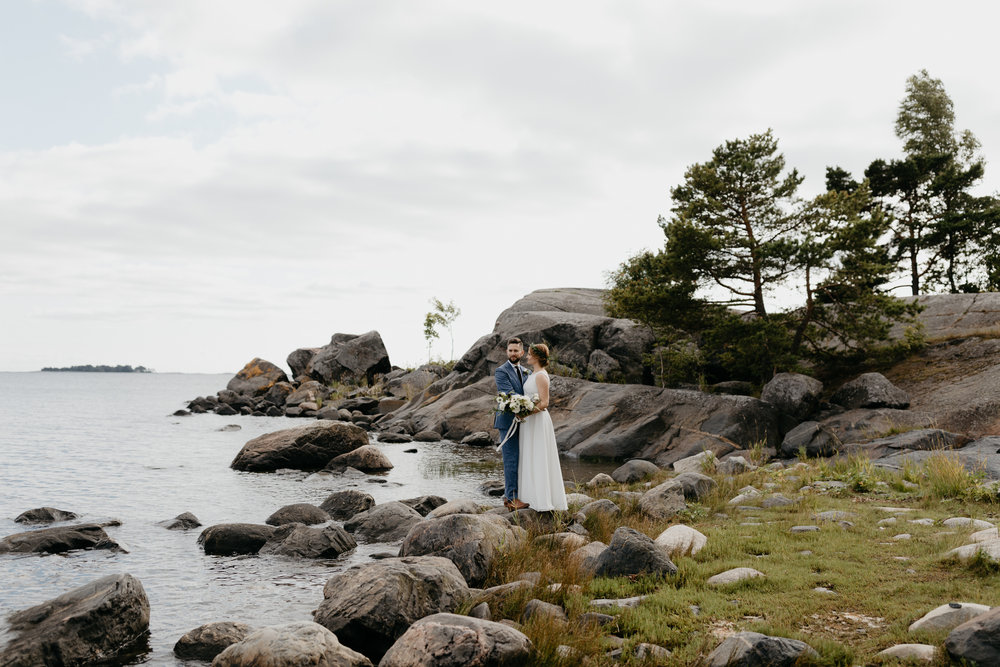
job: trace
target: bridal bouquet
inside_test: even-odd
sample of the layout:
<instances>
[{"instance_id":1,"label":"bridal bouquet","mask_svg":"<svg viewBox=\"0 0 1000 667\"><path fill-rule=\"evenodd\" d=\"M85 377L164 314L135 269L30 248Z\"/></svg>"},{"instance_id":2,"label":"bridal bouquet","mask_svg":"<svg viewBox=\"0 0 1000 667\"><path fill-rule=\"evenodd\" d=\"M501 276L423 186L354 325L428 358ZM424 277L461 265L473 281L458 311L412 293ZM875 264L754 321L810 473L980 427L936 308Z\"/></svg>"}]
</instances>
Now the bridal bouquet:
<instances>
[{"instance_id":1,"label":"bridal bouquet","mask_svg":"<svg viewBox=\"0 0 1000 667\"><path fill-rule=\"evenodd\" d=\"M509 411L513 412L517 420L520 421L530 415L539 400L539 396L535 393L530 397L514 393L500 392L495 398L496 406L493 410L498 413Z\"/></svg>"}]
</instances>

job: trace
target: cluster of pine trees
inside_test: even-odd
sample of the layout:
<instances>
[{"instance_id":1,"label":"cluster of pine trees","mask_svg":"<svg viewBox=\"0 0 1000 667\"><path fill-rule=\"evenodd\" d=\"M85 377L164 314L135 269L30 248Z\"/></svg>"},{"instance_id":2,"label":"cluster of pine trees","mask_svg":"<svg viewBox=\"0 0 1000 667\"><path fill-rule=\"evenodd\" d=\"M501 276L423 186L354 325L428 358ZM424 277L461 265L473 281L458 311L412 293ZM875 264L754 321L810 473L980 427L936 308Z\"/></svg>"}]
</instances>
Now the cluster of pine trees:
<instances>
[{"instance_id":1,"label":"cluster of pine trees","mask_svg":"<svg viewBox=\"0 0 1000 667\"><path fill-rule=\"evenodd\" d=\"M978 141L970 131L956 131L954 106L941 81L923 71L909 78L894 129L904 148L901 160L874 159L859 180L840 167L827 168L826 192L808 201L796 195L803 178L787 166L771 131L727 142L714 150L710 160L688 167L682 183L672 189L671 216L658 219L666 239L662 249L632 256L609 275L608 312L641 321L655 330L660 343L651 360L660 384L741 379L762 383L779 371L801 370L830 375L847 365L879 365L921 345L919 327L913 327L919 304L890 295L889 285L906 275L913 296L934 291L973 292L1000 289L1000 197L974 194L984 175L984 162ZM778 288L800 294L799 306L770 312L764 297ZM894 325L907 334L889 338Z\"/></svg>"}]
</instances>

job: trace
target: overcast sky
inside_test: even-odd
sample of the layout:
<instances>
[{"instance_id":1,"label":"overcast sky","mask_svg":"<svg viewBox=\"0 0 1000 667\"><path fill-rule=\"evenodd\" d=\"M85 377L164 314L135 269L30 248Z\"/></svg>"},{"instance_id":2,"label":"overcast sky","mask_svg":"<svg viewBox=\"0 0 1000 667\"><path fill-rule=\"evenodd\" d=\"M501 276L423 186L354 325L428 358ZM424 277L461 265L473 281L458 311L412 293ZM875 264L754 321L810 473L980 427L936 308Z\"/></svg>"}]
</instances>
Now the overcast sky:
<instances>
[{"instance_id":1,"label":"overcast sky","mask_svg":"<svg viewBox=\"0 0 1000 667\"><path fill-rule=\"evenodd\" d=\"M955 105L958 127L977 134L987 158L1000 154L995 2L684 2L539 2L263 0L9 0L0 14L0 371L78 364L142 364L162 371L231 372L256 355L281 364L295 347L324 345L333 332L381 331L394 364L416 365L427 359L421 324L431 296L454 301L463 311L455 327L456 357L491 329L500 311L531 290L549 287L602 287L606 273L636 251L662 244L656 215L670 212L669 189L721 142L773 128L789 164L804 174L803 195L821 190L826 165L837 164L859 174L872 159L900 154L892 123L908 77L923 68L942 80ZM998 169L987 164L986 189L998 190ZM447 334L432 352L450 357Z\"/></svg>"}]
</instances>

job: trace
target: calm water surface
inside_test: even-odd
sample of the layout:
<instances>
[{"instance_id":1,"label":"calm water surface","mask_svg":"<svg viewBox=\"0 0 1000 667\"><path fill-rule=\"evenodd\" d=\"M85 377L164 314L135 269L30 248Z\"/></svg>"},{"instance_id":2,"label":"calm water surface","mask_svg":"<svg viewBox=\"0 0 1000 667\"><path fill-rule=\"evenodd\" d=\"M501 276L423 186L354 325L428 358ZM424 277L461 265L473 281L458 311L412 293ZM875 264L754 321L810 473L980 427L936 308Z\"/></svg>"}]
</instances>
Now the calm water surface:
<instances>
[{"instance_id":1,"label":"calm water surface","mask_svg":"<svg viewBox=\"0 0 1000 667\"><path fill-rule=\"evenodd\" d=\"M501 478L499 458L491 449L468 448L451 442L380 445L396 468L384 475L355 480L290 471L265 474L232 471L228 465L246 441L261 434L308 423L298 419L208 415L168 416L195 396L211 394L224 387L231 375L158 374L48 373L0 373L0 537L28 529L12 520L30 507L51 506L80 513L82 521L121 520L121 527L106 529L129 553L86 551L47 556L0 556L0 617L46 600L103 575L128 572L141 580L150 600L152 615L149 648L135 661L175 665L171 647L182 634L203 623L226 620L262 625L309 619L322 599L323 584L332 574L352 564L368 561L371 553L395 550L387 544L364 544L335 560L313 561L274 556L232 557L206 556L196 542L199 531L169 531L155 524L185 511L193 512L205 526L226 522L262 523L276 508L296 502L321 503L330 493L352 487L370 493L378 503L426 494L478 498L485 504L500 504L476 491L484 481ZM614 466L563 460L564 478L583 481ZM242 427L237 431L219 430L232 423ZM417 454L403 453L416 446Z\"/></svg>"}]
</instances>

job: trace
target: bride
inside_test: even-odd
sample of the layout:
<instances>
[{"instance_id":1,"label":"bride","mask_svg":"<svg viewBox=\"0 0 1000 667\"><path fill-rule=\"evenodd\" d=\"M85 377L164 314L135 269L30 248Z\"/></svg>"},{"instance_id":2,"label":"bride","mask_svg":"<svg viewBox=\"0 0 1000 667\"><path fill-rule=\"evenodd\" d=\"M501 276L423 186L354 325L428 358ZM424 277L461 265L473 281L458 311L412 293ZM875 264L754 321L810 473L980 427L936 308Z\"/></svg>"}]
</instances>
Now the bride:
<instances>
[{"instance_id":1,"label":"bride","mask_svg":"<svg viewBox=\"0 0 1000 667\"><path fill-rule=\"evenodd\" d=\"M524 395L538 394L539 400L535 408L520 426L520 460L518 470L518 487L520 499L536 511L567 510L567 504L552 420L547 410L550 396L549 374L544 370L548 363L549 349L545 344L536 344L529 347L526 360L533 370L524 383Z\"/></svg>"}]
</instances>

